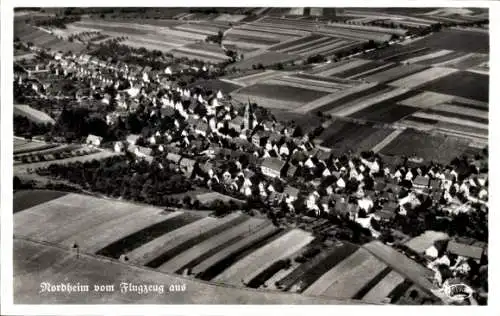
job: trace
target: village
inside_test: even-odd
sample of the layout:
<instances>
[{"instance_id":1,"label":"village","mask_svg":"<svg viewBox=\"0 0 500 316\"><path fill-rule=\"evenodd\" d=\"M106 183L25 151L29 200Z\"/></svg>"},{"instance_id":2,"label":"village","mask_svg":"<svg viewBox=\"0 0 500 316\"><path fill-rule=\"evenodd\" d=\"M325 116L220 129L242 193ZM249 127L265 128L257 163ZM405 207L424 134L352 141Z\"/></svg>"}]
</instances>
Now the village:
<instances>
[{"instance_id":1,"label":"village","mask_svg":"<svg viewBox=\"0 0 500 316\"><path fill-rule=\"evenodd\" d=\"M277 119L272 113L250 98L245 102L234 99L222 89L212 89L178 80L182 77L202 78L217 77L218 65L207 63L196 66L174 63L162 69L99 59L93 55L44 51L30 44L26 49L32 51L37 57L15 60L14 85L16 103L28 104L29 109L16 104L16 113L45 112L49 117L38 125L33 123L15 135L50 146L81 146L86 150L73 150L54 153L41 151L16 157L15 161L25 169L16 176L31 174L55 181L67 180L95 193L123 198L117 183L125 185L125 180L114 183L103 178L122 168L128 168L145 177L146 183L137 185L159 187L163 184L156 179L162 173L179 181L177 188L173 181L167 185L175 198L157 197L158 193L151 193L137 201L173 209L209 210L219 218L239 210L256 217L269 218L276 227L296 227L312 234L327 244L342 240L362 245L376 240L434 272L431 280L436 289L433 295L452 305L447 291L455 285L466 284L465 293L474 293L458 304L481 304L487 300L488 231L488 148L473 156L451 157L449 164L422 160L409 154L405 157L390 157L371 151L338 155L317 141L317 136L333 122L329 116L321 116L318 124L305 125ZM87 169L100 184L86 187L88 180L79 178L76 169ZM101 158L77 159L98 153ZM135 193L127 192L131 200L137 200Z\"/></svg>"}]
</instances>

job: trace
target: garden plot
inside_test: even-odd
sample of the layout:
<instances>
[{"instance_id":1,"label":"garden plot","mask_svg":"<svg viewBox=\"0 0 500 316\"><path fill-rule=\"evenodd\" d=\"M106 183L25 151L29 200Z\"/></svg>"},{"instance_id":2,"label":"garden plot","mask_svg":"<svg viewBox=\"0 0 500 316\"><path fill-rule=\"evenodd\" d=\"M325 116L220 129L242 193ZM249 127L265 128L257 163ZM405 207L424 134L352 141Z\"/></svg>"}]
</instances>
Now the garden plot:
<instances>
[{"instance_id":1,"label":"garden plot","mask_svg":"<svg viewBox=\"0 0 500 316\"><path fill-rule=\"evenodd\" d=\"M392 271L386 276L377 284L365 295L362 298L362 300L371 303L378 303L383 302L385 298L389 296L392 291L399 285L404 282L404 278L398 272Z\"/></svg>"},{"instance_id":2,"label":"garden plot","mask_svg":"<svg viewBox=\"0 0 500 316\"><path fill-rule=\"evenodd\" d=\"M26 141L22 144L20 143L14 144L14 150L13 154L17 156L18 155L37 153L41 151L52 149L58 147L63 148L64 146L65 145L49 144L43 142L35 141Z\"/></svg>"},{"instance_id":3,"label":"garden plot","mask_svg":"<svg viewBox=\"0 0 500 316\"><path fill-rule=\"evenodd\" d=\"M306 55L308 51L310 51L336 43L343 40L336 38L322 35L320 39L307 43L299 45L282 51L283 52L296 54L301 53L302 55Z\"/></svg>"},{"instance_id":4,"label":"garden plot","mask_svg":"<svg viewBox=\"0 0 500 316\"><path fill-rule=\"evenodd\" d=\"M408 106L412 106L424 109L434 107L434 106L448 102L454 99L456 97L449 95L443 94L427 91L426 91L417 95L399 102L399 104Z\"/></svg>"},{"instance_id":5,"label":"garden plot","mask_svg":"<svg viewBox=\"0 0 500 316\"><path fill-rule=\"evenodd\" d=\"M265 241L277 234L280 230L269 222L266 222L264 226L256 229L242 239L225 248L193 267L191 272L198 277L209 280L213 278L209 274L217 275L225 269L232 263L232 259L236 257L241 253L247 249L252 249L252 247L260 242ZM227 262L228 266L225 266L225 262Z\"/></svg>"},{"instance_id":6,"label":"garden plot","mask_svg":"<svg viewBox=\"0 0 500 316\"><path fill-rule=\"evenodd\" d=\"M18 165L14 166L14 170L21 173L26 172L30 169L35 170L39 168L44 169L48 167L53 164L63 164L77 162L82 162L94 160L94 159L99 160L122 154L123 153L119 153L103 150L104 151L99 151L87 154L86 155L67 158L57 160L37 162Z\"/></svg>"},{"instance_id":7,"label":"garden plot","mask_svg":"<svg viewBox=\"0 0 500 316\"><path fill-rule=\"evenodd\" d=\"M179 272L191 263L199 258L206 258L208 253L221 247L227 245L227 243L234 242L242 235L253 230L265 221L261 219L251 218L234 227L220 233L190 248L167 262L160 267L161 270L166 271L175 271Z\"/></svg>"},{"instance_id":8,"label":"garden plot","mask_svg":"<svg viewBox=\"0 0 500 316\"><path fill-rule=\"evenodd\" d=\"M238 213L234 213L221 220L210 217L203 218L192 223L184 226L169 233L163 235L131 251L126 254L130 261L139 265L144 265L159 256L165 251L172 248L197 235L208 231L224 223L240 216Z\"/></svg>"},{"instance_id":9,"label":"garden plot","mask_svg":"<svg viewBox=\"0 0 500 316\"><path fill-rule=\"evenodd\" d=\"M428 82L442 78L454 73L458 71L458 70L451 68L433 67L422 71L408 76L392 82L388 83L389 85L407 89L416 88L428 83Z\"/></svg>"},{"instance_id":10,"label":"garden plot","mask_svg":"<svg viewBox=\"0 0 500 316\"><path fill-rule=\"evenodd\" d=\"M292 254L312 241L315 238L303 230L294 229L276 240L259 249L237 262L215 278L215 281L225 283L236 285L240 285L244 282L250 280L275 262L285 258Z\"/></svg>"},{"instance_id":11,"label":"garden plot","mask_svg":"<svg viewBox=\"0 0 500 316\"><path fill-rule=\"evenodd\" d=\"M379 274L383 272L387 268L386 264L371 256L359 265L354 267L347 272L337 276L337 277L329 287L321 294L328 297L347 298L352 298L367 284Z\"/></svg>"},{"instance_id":12,"label":"garden plot","mask_svg":"<svg viewBox=\"0 0 500 316\"><path fill-rule=\"evenodd\" d=\"M325 292L332 284L336 280L341 276L347 273L353 269L353 268L358 266L369 260L372 255L367 251L361 248L355 252L347 257L324 274L308 287L303 293L304 294L310 296L318 296Z\"/></svg>"}]
</instances>

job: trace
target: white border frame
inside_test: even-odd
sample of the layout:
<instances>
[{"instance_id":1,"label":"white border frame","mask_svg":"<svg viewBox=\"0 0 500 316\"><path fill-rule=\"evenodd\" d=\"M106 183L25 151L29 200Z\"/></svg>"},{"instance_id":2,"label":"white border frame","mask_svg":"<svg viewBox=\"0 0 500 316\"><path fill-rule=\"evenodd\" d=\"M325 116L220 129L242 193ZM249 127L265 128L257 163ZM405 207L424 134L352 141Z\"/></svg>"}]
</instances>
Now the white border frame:
<instances>
[{"instance_id":1,"label":"white border frame","mask_svg":"<svg viewBox=\"0 0 500 316\"><path fill-rule=\"evenodd\" d=\"M128 0L102 2L98 0L77 1L73 0L63 2L27 0L16 1L10 0L2 0L1 21L1 105L1 140L0 173L2 181L0 185L1 193L0 205L1 241L1 315L75 315L108 314L139 315L143 314L208 315L256 315L303 315L308 313L323 314L369 313L373 315L409 315L450 313L461 315L468 315L476 313L489 314L500 311L498 274L495 269L489 269L489 305L485 307L452 307L420 306L416 307L404 306L387 306L271 305L252 305L248 306L230 305L13 305L12 236L13 232L12 193L13 162L12 158L13 142L12 97L13 63L13 7L68 7L81 6L92 7L104 6L108 7L119 6L184 6L188 4L192 7L207 6L207 2L195 0L189 2L171 1L166 2L146 0L140 2ZM377 7L490 7L490 82L499 83L500 79L498 56L500 56L500 23L493 17L500 17L500 3L493 1L466 1L456 0L452 1L412 0L399 1L375 0L345 0L335 1L315 0L306 4L315 7ZM500 267L498 256L499 232L491 224L496 225L500 221L498 199L494 194L490 194L490 227L489 262L492 267ZM490 123L490 140L495 139L498 134L500 124L499 117L500 95L490 83ZM304 6L304 1L291 0L287 1L280 0L260 1L248 0L241 4L254 7L267 6L285 7ZM490 168L490 193L499 189L499 168L493 163ZM238 6L237 2L226 0L218 0L208 3L212 6ZM489 149L491 157L498 157L498 144L490 141Z\"/></svg>"}]
</instances>

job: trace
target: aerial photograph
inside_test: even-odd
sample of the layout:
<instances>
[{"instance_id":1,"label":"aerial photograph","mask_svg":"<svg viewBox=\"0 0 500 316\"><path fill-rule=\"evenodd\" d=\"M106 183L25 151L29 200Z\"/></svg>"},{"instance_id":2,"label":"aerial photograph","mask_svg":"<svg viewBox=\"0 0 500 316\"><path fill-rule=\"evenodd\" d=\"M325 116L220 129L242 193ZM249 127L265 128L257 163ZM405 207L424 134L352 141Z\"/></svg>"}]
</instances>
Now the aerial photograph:
<instances>
[{"instance_id":1,"label":"aerial photograph","mask_svg":"<svg viewBox=\"0 0 500 316\"><path fill-rule=\"evenodd\" d=\"M488 150L490 37L488 8L445 7L214 7L18 7L14 9L13 62L13 180L13 220L13 304L185 304L488 305L488 235L489 191Z\"/></svg>"}]
</instances>

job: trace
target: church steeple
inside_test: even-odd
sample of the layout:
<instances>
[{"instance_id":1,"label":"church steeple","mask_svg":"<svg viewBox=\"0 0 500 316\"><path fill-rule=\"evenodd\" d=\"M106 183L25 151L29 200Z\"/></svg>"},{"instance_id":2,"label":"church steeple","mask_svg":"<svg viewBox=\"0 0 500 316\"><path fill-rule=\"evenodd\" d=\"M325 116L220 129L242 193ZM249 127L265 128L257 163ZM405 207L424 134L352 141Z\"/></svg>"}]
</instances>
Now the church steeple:
<instances>
[{"instance_id":1,"label":"church steeple","mask_svg":"<svg viewBox=\"0 0 500 316\"><path fill-rule=\"evenodd\" d=\"M253 122L254 118L253 107L250 101L250 99L248 99L248 102L246 106L245 105L244 122L244 130L249 130L253 129Z\"/></svg>"}]
</instances>

